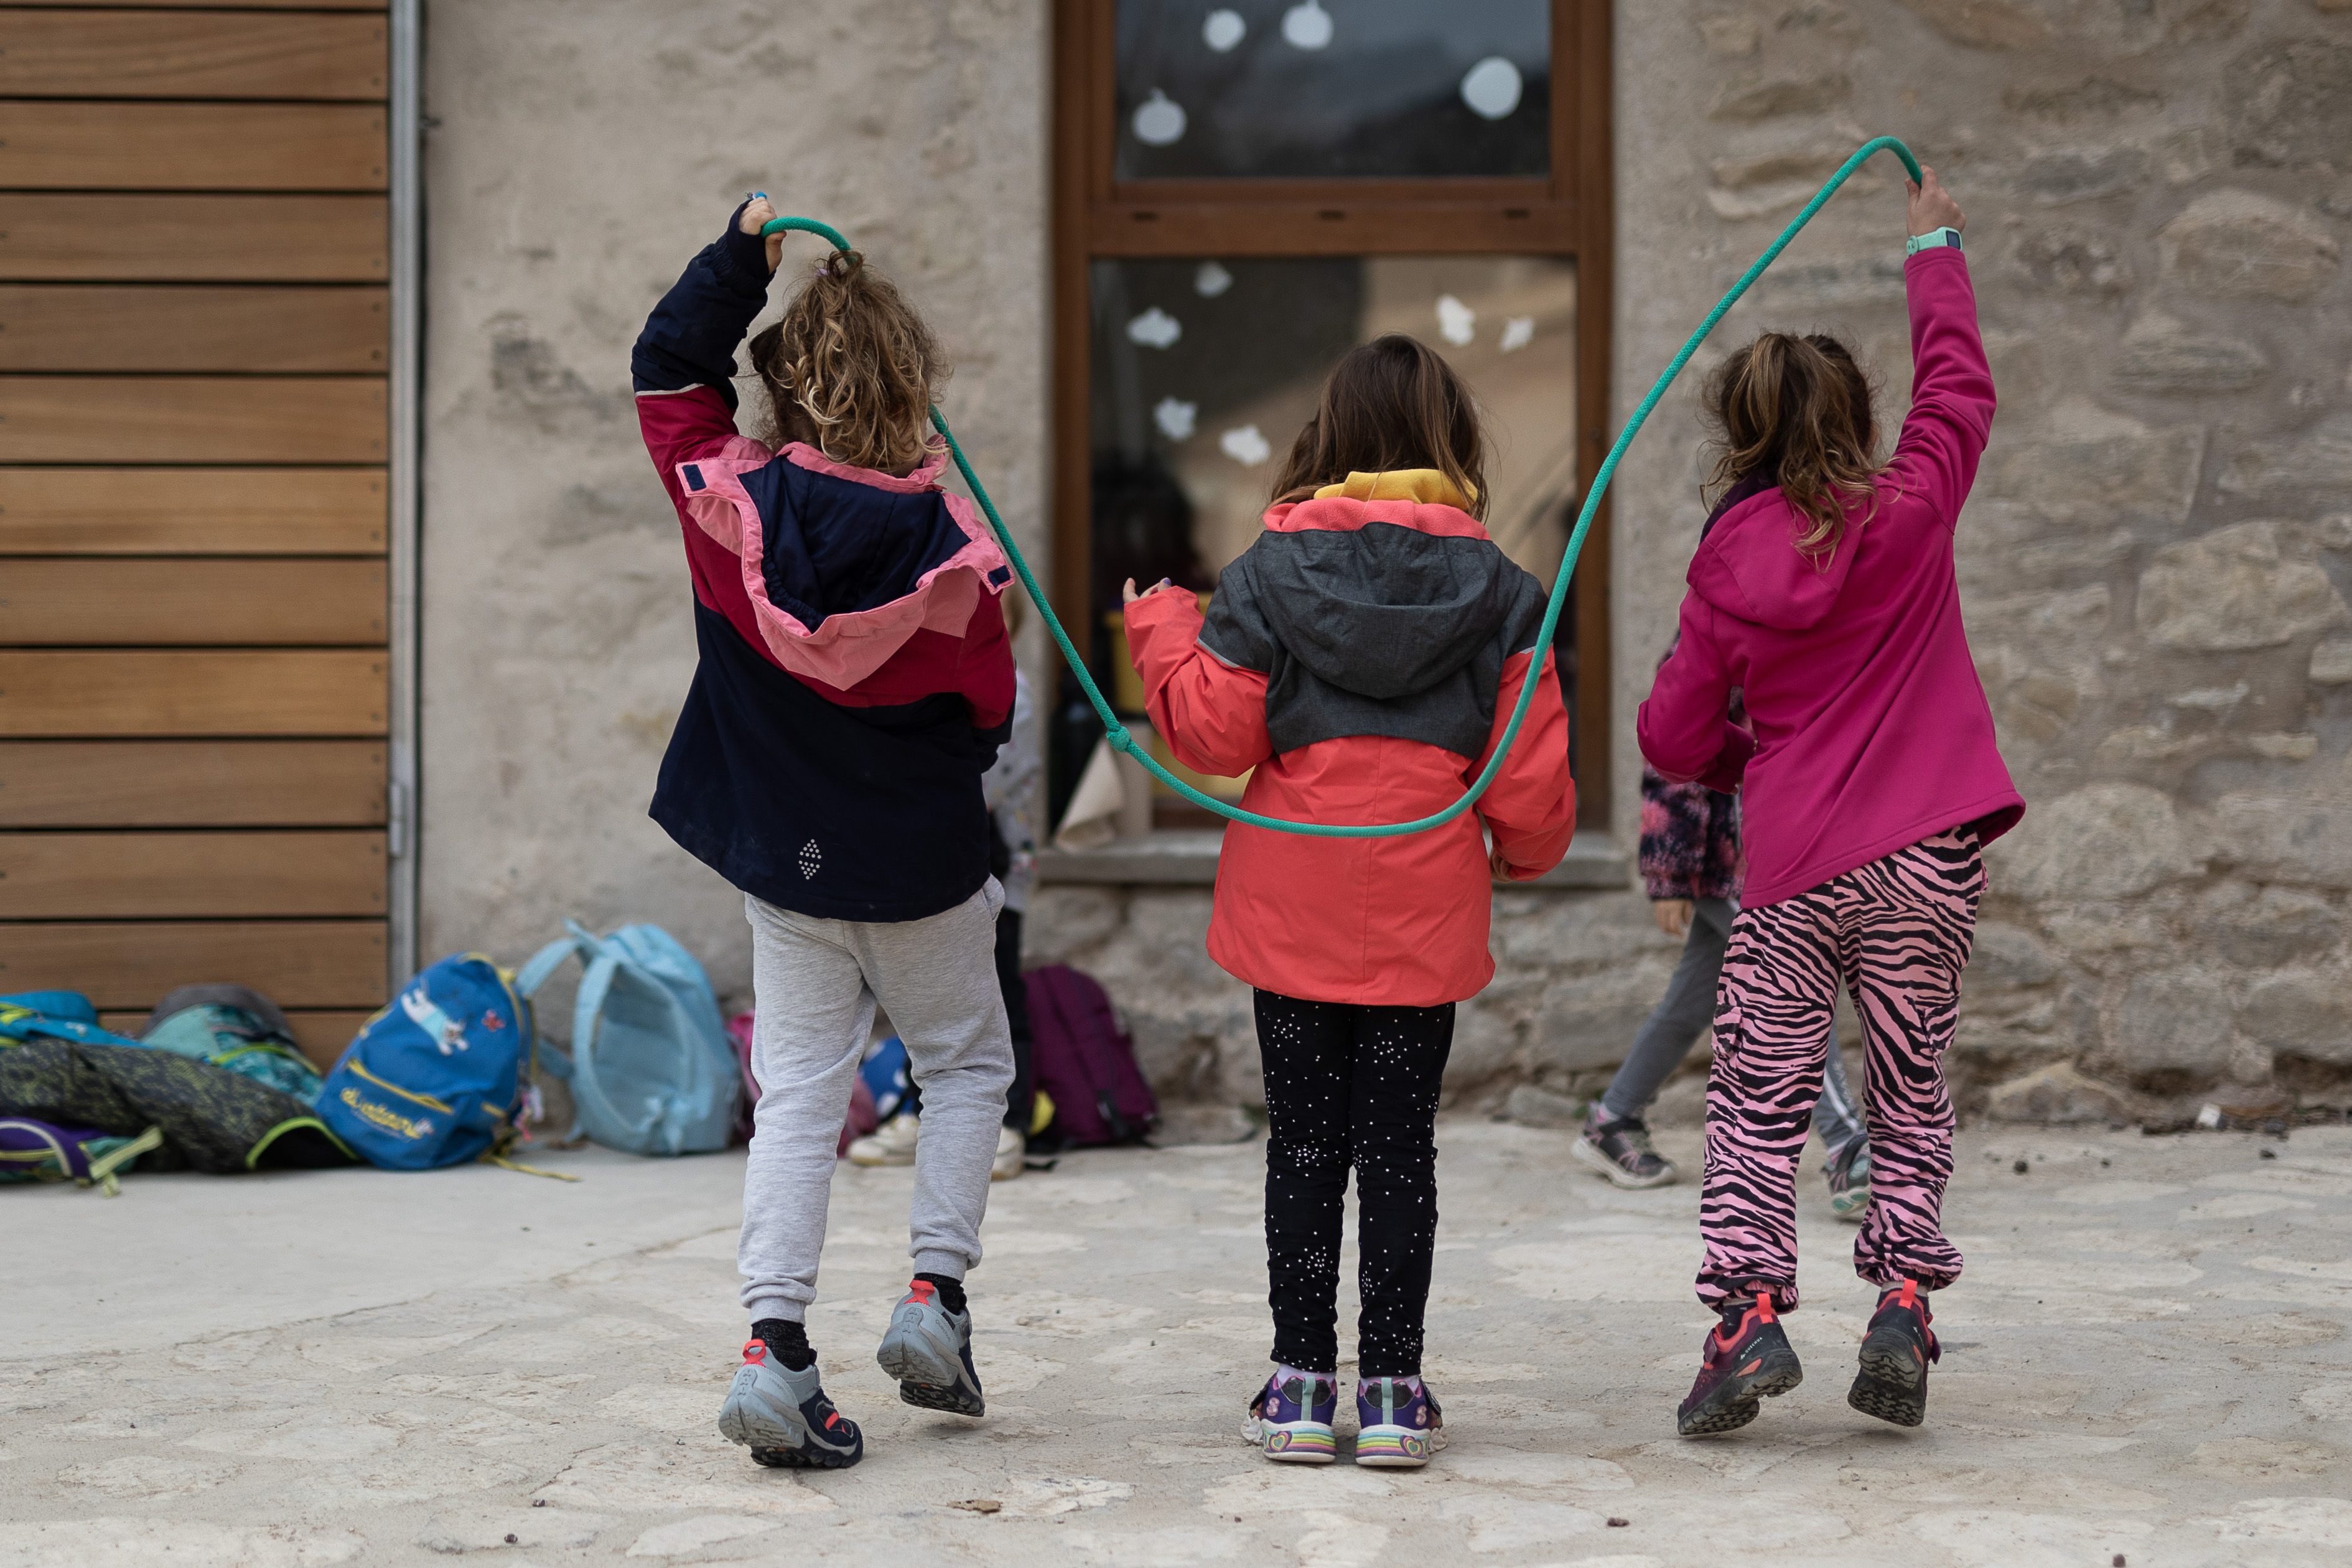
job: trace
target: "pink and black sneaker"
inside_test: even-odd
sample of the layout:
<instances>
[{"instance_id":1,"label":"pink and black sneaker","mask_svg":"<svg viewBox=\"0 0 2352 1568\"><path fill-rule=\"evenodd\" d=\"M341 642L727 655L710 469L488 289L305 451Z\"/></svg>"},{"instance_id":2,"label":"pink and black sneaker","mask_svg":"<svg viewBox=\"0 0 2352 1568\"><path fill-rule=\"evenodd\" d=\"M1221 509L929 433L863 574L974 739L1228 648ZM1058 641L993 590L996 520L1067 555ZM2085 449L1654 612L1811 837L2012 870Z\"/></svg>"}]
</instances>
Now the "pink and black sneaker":
<instances>
[{"instance_id":1,"label":"pink and black sneaker","mask_svg":"<svg viewBox=\"0 0 2352 1568\"><path fill-rule=\"evenodd\" d=\"M1885 1289L1860 1350L1860 1371L1847 1396L1850 1406L1895 1425L1916 1427L1924 1422L1928 1366L1939 1359L1940 1348L1931 1329L1932 1316L1915 1281L1906 1280L1898 1288Z\"/></svg>"},{"instance_id":2,"label":"pink and black sneaker","mask_svg":"<svg viewBox=\"0 0 2352 1568\"><path fill-rule=\"evenodd\" d=\"M1721 1322L1703 1341L1703 1365L1691 1393L1678 1409L1677 1428L1682 1436L1729 1432L1748 1425L1759 1415L1761 1397L1776 1397L1800 1385L1803 1377L1800 1363L1779 1321L1769 1293L1750 1300L1735 1300L1721 1307Z\"/></svg>"},{"instance_id":3,"label":"pink and black sneaker","mask_svg":"<svg viewBox=\"0 0 2352 1568\"><path fill-rule=\"evenodd\" d=\"M1280 1368L1251 1402L1243 1427L1244 1437L1259 1446L1265 1458L1277 1462L1323 1465L1334 1462L1337 1451L1333 1427L1338 1405L1336 1378Z\"/></svg>"}]
</instances>

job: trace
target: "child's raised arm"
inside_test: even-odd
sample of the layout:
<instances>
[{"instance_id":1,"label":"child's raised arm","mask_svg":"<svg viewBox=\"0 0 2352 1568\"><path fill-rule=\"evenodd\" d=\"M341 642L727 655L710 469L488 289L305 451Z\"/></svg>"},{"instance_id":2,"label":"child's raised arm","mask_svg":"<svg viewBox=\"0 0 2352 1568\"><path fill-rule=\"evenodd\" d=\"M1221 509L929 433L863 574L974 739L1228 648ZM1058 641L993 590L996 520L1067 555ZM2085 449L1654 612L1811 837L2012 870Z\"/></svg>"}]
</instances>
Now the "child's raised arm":
<instances>
[{"instance_id":1,"label":"child's raised arm","mask_svg":"<svg viewBox=\"0 0 2352 1568\"><path fill-rule=\"evenodd\" d=\"M736 210L722 236L698 252L649 316L632 353L631 367L643 435L665 484L674 484L676 465L709 454L718 443L738 438L732 415L738 401L731 381L736 349L765 304L782 236L765 239L759 230L775 213L764 196L752 196Z\"/></svg>"},{"instance_id":2,"label":"child's raised arm","mask_svg":"<svg viewBox=\"0 0 2352 1568\"><path fill-rule=\"evenodd\" d=\"M1997 400L1979 334L1969 270L1958 247L1938 246L1916 251L1906 262L1906 275L1914 353L1913 401L1889 468L1906 492L1927 498L1948 527L1955 525L1988 438ZM1915 237L1963 228L1965 217L1930 168L1917 185L1907 184L1909 232Z\"/></svg>"}]
</instances>

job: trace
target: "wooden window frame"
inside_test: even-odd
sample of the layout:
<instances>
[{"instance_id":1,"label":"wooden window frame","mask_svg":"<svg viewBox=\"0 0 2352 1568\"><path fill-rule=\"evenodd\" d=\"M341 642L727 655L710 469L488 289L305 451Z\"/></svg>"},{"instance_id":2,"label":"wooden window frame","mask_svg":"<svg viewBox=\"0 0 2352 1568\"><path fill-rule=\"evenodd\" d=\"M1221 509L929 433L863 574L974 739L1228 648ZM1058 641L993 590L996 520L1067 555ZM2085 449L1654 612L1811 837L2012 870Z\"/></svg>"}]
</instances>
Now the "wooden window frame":
<instances>
[{"instance_id":1,"label":"wooden window frame","mask_svg":"<svg viewBox=\"0 0 2352 1568\"><path fill-rule=\"evenodd\" d=\"M1551 0L1551 174L1542 178L1117 180L1115 0L1055 0L1053 28L1053 594L1057 613L1084 654L1093 647L1091 582L1089 261L1106 258L1517 254L1568 258L1577 264L1577 394L1580 479L1588 485L1606 455L1610 403L1612 237L1611 6L1606 0ZM1588 534L1573 580L1576 639L1575 740L1580 822L1601 826L1609 822L1611 716L1610 519L1605 499Z\"/></svg>"}]
</instances>

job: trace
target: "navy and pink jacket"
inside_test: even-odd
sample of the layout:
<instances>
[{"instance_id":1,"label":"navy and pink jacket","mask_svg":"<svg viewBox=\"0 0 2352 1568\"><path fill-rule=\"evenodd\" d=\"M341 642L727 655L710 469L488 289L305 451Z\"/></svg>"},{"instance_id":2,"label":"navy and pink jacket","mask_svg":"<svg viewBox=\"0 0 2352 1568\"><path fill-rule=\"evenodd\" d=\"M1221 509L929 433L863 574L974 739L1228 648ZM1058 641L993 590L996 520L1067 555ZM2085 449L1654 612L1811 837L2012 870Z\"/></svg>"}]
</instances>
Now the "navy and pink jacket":
<instances>
[{"instance_id":1,"label":"navy and pink jacket","mask_svg":"<svg viewBox=\"0 0 2352 1568\"><path fill-rule=\"evenodd\" d=\"M800 442L775 451L736 432L733 353L768 297L764 242L730 224L727 234L698 254L649 318L631 358L643 438L681 519L694 595L699 661L661 768L651 813L678 844L739 888L772 904L814 916L867 921L905 921L940 913L968 900L990 877L988 817L980 780L1009 732L1015 672L998 599L1012 572L971 502L939 489L943 449L905 478L836 463Z\"/></svg>"},{"instance_id":2,"label":"navy and pink jacket","mask_svg":"<svg viewBox=\"0 0 2352 1568\"><path fill-rule=\"evenodd\" d=\"M1961 250L1937 247L1910 258L1906 269L1915 360L1913 402L1890 464L1875 483L1875 508L1853 506L1842 541L1826 558L1810 558L1797 549L1800 517L1776 487L1731 506L1705 537L1689 568L1677 643L1637 717L1639 747L1662 776L1741 793L1748 908L1777 903L1931 836L1969 825L1987 842L2011 828L2025 810L1996 745L1993 723L1963 627L1954 565L1954 530L1989 435L1996 403ZM1733 688L1743 692L1748 726L1726 719Z\"/></svg>"},{"instance_id":3,"label":"navy and pink jacket","mask_svg":"<svg viewBox=\"0 0 2352 1568\"><path fill-rule=\"evenodd\" d=\"M1184 764L1213 776L1250 775L1240 804L1254 812L1295 820L1360 826L1414 820L1450 805L1484 768L1526 681L1538 682L1525 725L1496 780L1474 808L1443 826L1409 836L1360 839L1311 837L1234 824L1225 830L1206 946L1213 962L1251 986L1308 1001L1428 1007L1472 997L1491 979L1492 882L1482 822L1519 881L1541 875L1563 858L1575 826L1566 715L1549 648L1537 641L1546 599L1536 580L1509 562L1433 470L1356 475L1307 500L1272 507L1258 542L1223 571L1205 622L1192 593L1157 592L1127 607L1124 621L1153 726Z\"/></svg>"}]
</instances>

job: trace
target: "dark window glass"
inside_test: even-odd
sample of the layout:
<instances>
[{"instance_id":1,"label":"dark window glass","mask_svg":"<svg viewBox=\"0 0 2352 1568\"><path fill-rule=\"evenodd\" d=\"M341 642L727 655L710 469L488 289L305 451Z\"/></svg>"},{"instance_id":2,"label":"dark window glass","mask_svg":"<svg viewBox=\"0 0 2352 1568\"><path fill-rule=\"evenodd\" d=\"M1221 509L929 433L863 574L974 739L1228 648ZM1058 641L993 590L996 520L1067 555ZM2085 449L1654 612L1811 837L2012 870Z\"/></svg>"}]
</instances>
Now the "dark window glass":
<instances>
[{"instance_id":1,"label":"dark window glass","mask_svg":"<svg viewBox=\"0 0 2352 1568\"><path fill-rule=\"evenodd\" d=\"M1408 333L1436 348L1467 380L1480 403L1489 440L1487 529L1508 555L1550 585L1580 496L1576 463L1576 275L1573 262L1555 258L1454 256L1247 259L1096 259L1091 265L1091 455L1093 597L1099 677L1122 710L1140 709L1140 684L1127 663L1118 612L1123 580L1147 586L1163 577L1202 592L1259 535L1272 482L1332 365L1351 347L1391 331Z\"/></svg>"},{"instance_id":2,"label":"dark window glass","mask_svg":"<svg viewBox=\"0 0 2352 1568\"><path fill-rule=\"evenodd\" d=\"M1117 28L1117 178L1544 176L1549 171L1550 51L1548 0L1119 0Z\"/></svg>"}]
</instances>

